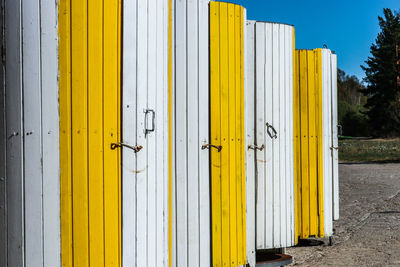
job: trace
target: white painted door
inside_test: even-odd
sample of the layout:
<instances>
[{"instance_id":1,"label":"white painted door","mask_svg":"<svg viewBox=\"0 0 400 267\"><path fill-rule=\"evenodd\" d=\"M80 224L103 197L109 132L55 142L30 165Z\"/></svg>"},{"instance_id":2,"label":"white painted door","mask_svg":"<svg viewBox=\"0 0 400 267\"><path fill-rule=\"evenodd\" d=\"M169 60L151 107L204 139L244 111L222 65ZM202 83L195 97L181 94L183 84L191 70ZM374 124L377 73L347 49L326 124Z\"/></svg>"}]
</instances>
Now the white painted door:
<instances>
[{"instance_id":1,"label":"white painted door","mask_svg":"<svg viewBox=\"0 0 400 267\"><path fill-rule=\"evenodd\" d=\"M333 183L332 160L332 88L331 55L331 51L328 49L322 49L322 75L323 119L323 163L324 161L323 170L323 184L324 190L323 194L324 198L324 227L326 236L331 236L333 233Z\"/></svg>"},{"instance_id":2,"label":"white painted door","mask_svg":"<svg viewBox=\"0 0 400 267\"><path fill-rule=\"evenodd\" d=\"M173 84L173 105L172 114L173 120L172 137L173 160L172 197L173 201L172 208L172 266L184 267L189 266L211 266L210 189L209 151L201 146L209 143L209 25L208 6L209 0L183 1L173 0L174 15L173 64L174 75Z\"/></svg>"},{"instance_id":3,"label":"white painted door","mask_svg":"<svg viewBox=\"0 0 400 267\"><path fill-rule=\"evenodd\" d=\"M122 254L124 266L168 266L168 260L168 126L168 0L125 0L123 6L123 76L122 99L123 106L122 167L122 189L123 193L122 204L123 209L122 216Z\"/></svg>"},{"instance_id":4,"label":"white painted door","mask_svg":"<svg viewBox=\"0 0 400 267\"><path fill-rule=\"evenodd\" d=\"M1 97L1 109L2 113L0 151L1 155L0 194L0 233L0 266L60 266L60 215L59 144L58 91L57 30L57 3L53 1L42 1L41 5L37 1L21 0L6 0L1 2L2 21L3 25L5 61L0 72L2 88Z\"/></svg>"},{"instance_id":5,"label":"white painted door","mask_svg":"<svg viewBox=\"0 0 400 267\"><path fill-rule=\"evenodd\" d=\"M255 266L256 262L256 231L255 227L256 223L256 203L255 199L256 195L256 183L255 179L256 175L255 148L256 145L255 140L255 66L254 62L255 58L255 21L246 20L246 29L245 44L245 63L246 67L245 80L245 120L246 134L245 138L246 156L246 225L247 259L250 266Z\"/></svg>"},{"instance_id":6,"label":"white painted door","mask_svg":"<svg viewBox=\"0 0 400 267\"><path fill-rule=\"evenodd\" d=\"M333 175L333 220L339 220L339 182L338 151L338 105L337 78L337 55L332 53L331 60L332 86L332 153L333 161L332 165Z\"/></svg>"},{"instance_id":7,"label":"white painted door","mask_svg":"<svg viewBox=\"0 0 400 267\"><path fill-rule=\"evenodd\" d=\"M294 245L294 180L293 157L293 38L293 27L289 25L259 22L248 22L247 29L247 67L248 73L247 84L246 117L248 150L247 155L247 173L248 207L247 219L255 221L248 229L249 255L249 263L254 265L254 254L256 249L264 249L288 247Z\"/></svg>"}]
</instances>

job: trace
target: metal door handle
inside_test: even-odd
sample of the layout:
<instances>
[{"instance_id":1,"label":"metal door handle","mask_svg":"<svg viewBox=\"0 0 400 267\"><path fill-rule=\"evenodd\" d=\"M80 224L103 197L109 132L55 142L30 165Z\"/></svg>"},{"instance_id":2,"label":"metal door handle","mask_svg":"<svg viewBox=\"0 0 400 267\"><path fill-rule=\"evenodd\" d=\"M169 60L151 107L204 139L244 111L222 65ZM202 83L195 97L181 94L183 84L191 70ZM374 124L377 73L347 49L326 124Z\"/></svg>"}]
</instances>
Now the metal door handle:
<instances>
[{"instance_id":1,"label":"metal door handle","mask_svg":"<svg viewBox=\"0 0 400 267\"><path fill-rule=\"evenodd\" d=\"M139 152L143 147L144 146L131 146L131 145L120 142L116 143L111 143L111 150L114 150L119 147L126 147L131 149L134 150L135 153Z\"/></svg>"},{"instance_id":2,"label":"metal door handle","mask_svg":"<svg viewBox=\"0 0 400 267\"><path fill-rule=\"evenodd\" d=\"M145 116L145 127L144 131L145 135L146 135L151 132L154 132L155 128L155 111L151 109L146 109L144 110ZM151 113L151 115L149 118L148 114ZM149 121L149 119L151 119L151 123L150 124ZM147 128L149 127L149 124L151 125L151 128Z\"/></svg>"},{"instance_id":3,"label":"metal door handle","mask_svg":"<svg viewBox=\"0 0 400 267\"><path fill-rule=\"evenodd\" d=\"M277 136L277 132L271 124L267 123L266 124L267 128L267 132L268 134L271 138L275 138L276 140ZM272 132L270 130L271 128Z\"/></svg>"},{"instance_id":4,"label":"metal door handle","mask_svg":"<svg viewBox=\"0 0 400 267\"><path fill-rule=\"evenodd\" d=\"M330 147L331 150L335 149L336 150L340 149L338 148L340 147L332 147L334 146Z\"/></svg>"},{"instance_id":5,"label":"metal door handle","mask_svg":"<svg viewBox=\"0 0 400 267\"><path fill-rule=\"evenodd\" d=\"M222 146L218 146L210 144L203 144L201 148L202 150L206 149L215 148L218 150L219 153L222 149Z\"/></svg>"},{"instance_id":6,"label":"metal door handle","mask_svg":"<svg viewBox=\"0 0 400 267\"><path fill-rule=\"evenodd\" d=\"M264 144L260 147L259 147L255 145L250 145L249 144L248 149L258 150L261 151L265 148Z\"/></svg>"}]
</instances>

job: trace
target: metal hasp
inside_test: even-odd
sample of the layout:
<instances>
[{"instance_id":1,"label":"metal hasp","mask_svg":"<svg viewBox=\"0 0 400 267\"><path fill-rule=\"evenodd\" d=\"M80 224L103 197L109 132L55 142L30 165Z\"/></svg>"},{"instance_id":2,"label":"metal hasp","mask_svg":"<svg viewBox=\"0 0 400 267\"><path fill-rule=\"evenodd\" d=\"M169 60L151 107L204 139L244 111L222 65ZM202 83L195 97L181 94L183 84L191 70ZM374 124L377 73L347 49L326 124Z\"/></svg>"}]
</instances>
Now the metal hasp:
<instances>
[{"instance_id":1,"label":"metal hasp","mask_svg":"<svg viewBox=\"0 0 400 267\"><path fill-rule=\"evenodd\" d=\"M146 135L151 132L154 132L155 128L155 111L151 109L144 109L145 117L145 127L144 131L145 135ZM151 113L151 115L149 118L148 114ZM149 121L149 119L151 119L151 123L150 124ZM151 125L151 128L147 128L149 127L149 124Z\"/></svg>"},{"instance_id":2,"label":"metal hasp","mask_svg":"<svg viewBox=\"0 0 400 267\"><path fill-rule=\"evenodd\" d=\"M203 144L201 148L202 150L212 148L216 148L219 153L222 149L222 147L220 144L219 146L208 144Z\"/></svg>"},{"instance_id":3,"label":"metal hasp","mask_svg":"<svg viewBox=\"0 0 400 267\"><path fill-rule=\"evenodd\" d=\"M139 152L143 147L144 146L133 146L123 143L120 142L116 143L111 143L111 150L114 150L119 147L126 147L131 149L134 150L135 153Z\"/></svg>"},{"instance_id":4,"label":"metal hasp","mask_svg":"<svg viewBox=\"0 0 400 267\"><path fill-rule=\"evenodd\" d=\"M256 145L250 145L249 144L248 149L251 149L256 150L263 151L265 147L264 143L261 147L259 147Z\"/></svg>"},{"instance_id":5,"label":"metal hasp","mask_svg":"<svg viewBox=\"0 0 400 267\"><path fill-rule=\"evenodd\" d=\"M273 126L271 124L267 123L266 124L267 128L267 132L268 134L271 138L275 138L276 140L277 136L277 132ZM271 128L272 132L270 130Z\"/></svg>"}]
</instances>

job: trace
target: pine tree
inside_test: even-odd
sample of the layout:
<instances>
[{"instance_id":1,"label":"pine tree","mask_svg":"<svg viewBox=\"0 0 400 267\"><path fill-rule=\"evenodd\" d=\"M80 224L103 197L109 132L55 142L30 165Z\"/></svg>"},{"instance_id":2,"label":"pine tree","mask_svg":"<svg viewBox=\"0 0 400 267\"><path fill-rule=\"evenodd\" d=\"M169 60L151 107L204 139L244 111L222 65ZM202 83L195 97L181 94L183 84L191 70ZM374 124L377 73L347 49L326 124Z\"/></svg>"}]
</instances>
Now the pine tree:
<instances>
[{"instance_id":1,"label":"pine tree","mask_svg":"<svg viewBox=\"0 0 400 267\"><path fill-rule=\"evenodd\" d=\"M399 59L400 31L400 14L395 12L388 8L384 8L384 17L378 17L380 27L381 31L376 38L375 43L370 46L371 55L365 62L368 66L361 66L365 72L366 76L364 80L367 84L367 88L362 91L368 98L367 102L365 106L368 109L367 114L370 119L370 125L373 130L373 134L381 136L400 135L400 63Z\"/></svg>"}]
</instances>

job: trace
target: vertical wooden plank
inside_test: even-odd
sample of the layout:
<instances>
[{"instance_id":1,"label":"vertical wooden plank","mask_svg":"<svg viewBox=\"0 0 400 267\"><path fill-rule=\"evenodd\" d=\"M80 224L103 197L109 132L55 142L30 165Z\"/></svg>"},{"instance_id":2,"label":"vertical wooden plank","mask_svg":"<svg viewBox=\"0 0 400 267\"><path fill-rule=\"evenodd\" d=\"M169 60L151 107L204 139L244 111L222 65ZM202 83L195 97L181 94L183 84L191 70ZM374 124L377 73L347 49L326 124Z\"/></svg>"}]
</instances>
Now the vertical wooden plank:
<instances>
[{"instance_id":1,"label":"vertical wooden plank","mask_svg":"<svg viewBox=\"0 0 400 267\"><path fill-rule=\"evenodd\" d=\"M137 8L137 67L137 76L136 87L137 97L136 101L137 117L136 119L137 123L136 127L137 135L137 145L144 146L137 156L136 179L136 193L137 205L136 214L145 217L142 219L137 219L136 224L137 229L136 230L136 266L148 266L148 255L149 255L147 238L149 229L147 216L143 216L148 212L147 183L148 174L147 165L147 158L149 153L148 144L144 132L145 127L144 122L144 110L147 108L148 63L148 54L152 52L148 50L148 31L150 30L148 26L148 16L147 9L149 8L148 1L137 1Z\"/></svg>"},{"instance_id":2,"label":"vertical wooden plank","mask_svg":"<svg viewBox=\"0 0 400 267\"><path fill-rule=\"evenodd\" d=\"M256 214L257 222L256 220L257 232L257 248L261 248L265 245L264 240L267 235L267 230L264 225L266 222L267 218L274 218L271 216L267 216L266 211L267 213L266 203L268 203L267 198L272 197L266 193L269 188L264 177L267 176L265 172L269 172L264 163L266 160L268 145L268 140L265 135L265 124L268 118L264 118L265 111L264 110L271 107L264 106L264 99L266 99L268 92L266 87L269 83L264 74L267 70L268 67L265 62L267 56L265 48L266 44L266 27L262 24L255 23L256 57L255 56L256 72L255 78L256 82L255 115L256 139L257 146L262 146L264 143L267 148L262 151L256 150L255 154L256 156L256 162L257 170L256 175L257 195L257 210Z\"/></svg>"},{"instance_id":3,"label":"vertical wooden plank","mask_svg":"<svg viewBox=\"0 0 400 267\"><path fill-rule=\"evenodd\" d=\"M104 3L104 33L103 37L104 49L103 75L104 79L103 103L104 121L103 129L104 147L104 253L104 263L108 266L120 266L120 176L120 150L110 150L110 144L120 142L120 69L121 21L121 1L107 0Z\"/></svg>"},{"instance_id":4,"label":"vertical wooden plank","mask_svg":"<svg viewBox=\"0 0 400 267\"><path fill-rule=\"evenodd\" d=\"M301 105L300 109L301 123L301 150L302 164L301 181L302 203L302 216L303 220L302 227L302 238L308 238L309 234L309 167L308 136L308 91L307 74L309 70L307 62L307 51L300 51L300 84L301 88L300 93L300 101Z\"/></svg>"},{"instance_id":5,"label":"vertical wooden plank","mask_svg":"<svg viewBox=\"0 0 400 267\"><path fill-rule=\"evenodd\" d=\"M174 40L173 36L175 36L174 32L174 6L172 0L168 0L168 51L167 55L168 89L168 106L166 111L166 115L168 120L168 143L167 141L168 174L168 231L166 240L168 244L168 266L171 267L176 265L176 254L173 250L176 246L176 235L172 233L176 232L176 212L173 208L176 200L175 173L174 165L176 161L174 157L175 150L174 127L175 120L174 116L175 94L173 89L175 78L175 72L173 67L175 54L173 47L174 45Z\"/></svg>"},{"instance_id":6,"label":"vertical wooden plank","mask_svg":"<svg viewBox=\"0 0 400 267\"><path fill-rule=\"evenodd\" d=\"M295 234L296 230L295 229L295 185L294 186L295 180L295 165L294 152L295 154L294 145L295 132L294 129L294 121L295 119L293 110L294 108L294 99L295 77L294 69L295 67L295 28L291 26L289 36L291 37L291 41L289 46L290 52L290 70L289 68L290 76L290 85L289 92L290 96L289 107L290 140L289 144L290 158L290 164L289 162L291 172L289 177L291 184L291 189L290 189L292 193L291 198L291 244L292 246L297 244Z\"/></svg>"},{"instance_id":7,"label":"vertical wooden plank","mask_svg":"<svg viewBox=\"0 0 400 267\"><path fill-rule=\"evenodd\" d=\"M300 185L301 187L300 178L301 176L300 173L301 164L300 149L300 103L299 80L300 76L299 71L300 57L300 51L294 50L294 67L293 100L293 135L294 164L294 194L295 222L294 220L295 228L295 238L297 243L299 234L300 236L301 222L302 224L301 215L301 196Z\"/></svg>"},{"instance_id":8,"label":"vertical wooden plank","mask_svg":"<svg viewBox=\"0 0 400 267\"><path fill-rule=\"evenodd\" d=\"M273 138L267 133L267 123L272 125L273 121L274 106L279 104L273 101L274 92L273 81L273 74L275 71L273 48L273 40L275 36L273 34L273 24L267 23L264 26L265 29L264 34L257 38L263 38L266 46L261 49L265 49L263 60L261 63L264 68L264 87L265 97L260 101L264 101L264 108L259 111L264 113L265 120L260 123L260 138L261 134L265 141L264 158L265 163L258 161L259 166L264 165L265 171L264 186L265 201L264 216L265 230L264 237L265 239L264 244L264 248L270 248L274 246L274 228L280 225L274 225L275 215L274 210L274 202L279 200L274 199L274 178L276 170L274 164L275 151ZM260 179L263 179L262 174L260 174Z\"/></svg>"},{"instance_id":9,"label":"vertical wooden plank","mask_svg":"<svg viewBox=\"0 0 400 267\"><path fill-rule=\"evenodd\" d=\"M89 190L88 194L89 204L89 236L90 248L89 253L90 264L96 266L104 266L104 260L104 225L103 218L105 218L103 206L104 202L104 180L103 176L104 172L104 150L108 150L110 147L103 143L103 101L108 101L102 98L104 93L103 80L103 18L103 2L99 2L94 0L88 0L88 67L89 65L88 74L88 134L89 138L88 143L88 156L89 160L88 165L88 182Z\"/></svg>"},{"instance_id":10,"label":"vertical wooden plank","mask_svg":"<svg viewBox=\"0 0 400 267\"><path fill-rule=\"evenodd\" d=\"M214 2L210 2L210 116L210 134L211 138L210 143L217 146L221 145L221 137L220 124L221 120L220 107L220 63L220 37L220 3ZM217 267L222 265L222 249L221 245L222 241L221 228L221 183L220 185L221 177L221 154L215 149L211 149L210 157L211 161L211 191L212 219L212 249L213 265Z\"/></svg>"},{"instance_id":11,"label":"vertical wooden plank","mask_svg":"<svg viewBox=\"0 0 400 267\"><path fill-rule=\"evenodd\" d=\"M188 91L187 86L188 71L189 67L188 62L188 45L186 42L190 37L188 36L187 13L187 1L176 1L176 22L175 26L176 34L175 44L176 54L175 60L177 77L175 82L176 98L175 117L177 123L175 129L176 154L177 156L176 164L177 216L177 266L188 264L188 231L187 227L188 217L188 187L187 183L189 178L188 173L188 160L187 141L188 121L187 114L188 110L195 107L188 107L187 98ZM185 156L185 159L178 160L179 155Z\"/></svg>"},{"instance_id":12,"label":"vertical wooden plank","mask_svg":"<svg viewBox=\"0 0 400 267\"><path fill-rule=\"evenodd\" d=\"M333 164L333 220L339 220L339 179L338 156L338 103L337 80L337 55L332 54L331 64L332 82L332 130Z\"/></svg>"},{"instance_id":13,"label":"vertical wooden plank","mask_svg":"<svg viewBox=\"0 0 400 267\"><path fill-rule=\"evenodd\" d=\"M24 184L25 218L25 254L26 266L43 266L43 241L42 208L42 190L43 186L42 173L42 140L41 117L42 113L41 106L41 60L40 53L41 49L40 36L39 2L22 1L22 34L23 38L22 47L23 54L22 63L23 102L24 134L24 158L25 158L23 170L25 174Z\"/></svg>"},{"instance_id":14,"label":"vertical wooden plank","mask_svg":"<svg viewBox=\"0 0 400 267\"><path fill-rule=\"evenodd\" d=\"M264 109L259 110L264 113L265 119L259 131L262 131L265 142L265 163L263 164L265 168L264 185L265 198L266 198L264 211L265 221L265 230L264 237L265 239L264 248L269 247L273 247L274 241L274 228L280 225L274 225L274 220L279 214L274 214L274 205L275 201L274 188L274 181L275 171L280 169L274 166L274 157L276 148L274 148L274 139L267 132L268 128L267 123L272 126L274 119L274 111L279 104L273 101L274 94L276 93L273 88L273 75L276 71L275 68L279 66L274 58L273 41L277 36L273 36L273 24L267 23L269 24L265 24L265 31L264 36L259 37L265 39L265 54L263 64L265 69L264 73L265 77L264 86L265 95L264 100ZM259 162L257 163L261 165L263 163Z\"/></svg>"},{"instance_id":15,"label":"vertical wooden plank","mask_svg":"<svg viewBox=\"0 0 400 267\"><path fill-rule=\"evenodd\" d=\"M324 199L323 170L324 166L323 161L323 89L322 56L321 49L317 49L314 51L316 60L315 68L316 82L318 84L317 99L318 99L316 108L318 116L317 117L318 142L318 205L319 227L319 236L324 237Z\"/></svg>"},{"instance_id":16,"label":"vertical wooden plank","mask_svg":"<svg viewBox=\"0 0 400 267\"><path fill-rule=\"evenodd\" d=\"M156 0L156 26L157 30L156 35L156 73L157 73L155 90L156 95L154 101L156 113L155 130L155 144L156 148L155 161L155 187L156 185L155 212L156 221L155 228L156 235L155 256L155 266L162 266L167 264L168 257L166 257L167 247L165 243L169 239L164 236L168 232L166 228L167 217L168 208L166 198L168 196L167 192L166 181L168 180L165 169L167 165L167 157L165 154L168 149L167 141L167 121L165 117L168 113L166 111L168 101L167 73L167 62L168 58L167 49L168 41L167 34L168 24L166 18L167 5L165 0Z\"/></svg>"},{"instance_id":17,"label":"vertical wooden plank","mask_svg":"<svg viewBox=\"0 0 400 267\"><path fill-rule=\"evenodd\" d=\"M291 185L291 171L293 167L290 157L292 149L292 146L290 140L292 139L291 130L290 126L292 121L290 117L291 111L290 107L292 102L291 101L291 93L294 89L291 86L292 77L290 77L290 71L291 67L290 60L292 48L291 38L294 36L291 33L291 27L287 25L283 25L284 30L280 33L284 34L285 42L284 52L285 54L285 91L286 99L284 113L285 111L285 167L286 171L285 180L285 193L286 211L285 209L286 217L286 228L282 230L286 233L285 234L286 238L282 241L282 247L286 247L291 246L291 219L292 215L291 211L293 191Z\"/></svg>"},{"instance_id":18,"label":"vertical wooden plank","mask_svg":"<svg viewBox=\"0 0 400 267\"><path fill-rule=\"evenodd\" d=\"M229 264L234 265L238 262L238 233L237 224L239 223L237 219L238 213L238 204L240 204L240 198L237 200L237 180L240 175L240 170L237 159L239 158L236 154L236 131L240 129L240 109L237 109L236 102L240 96L241 95L237 92L240 88L240 76L236 75L239 67L238 64L240 59L237 55L237 42L239 36L236 34L238 25L236 18L236 9L234 5L228 5L227 10L227 50L228 54L227 69L228 74L227 81L227 89L228 113L225 119L228 121L228 130L227 135L229 151L229 187L229 220L230 234L229 238L231 255L231 260Z\"/></svg>"},{"instance_id":19,"label":"vertical wooden plank","mask_svg":"<svg viewBox=\"0 0 400 267\"><path fill-rule=\"evenodd\" d=\"M156 225L157 221L156 214L156 201L157 197L156 186L156 155L158 152L156 145L156 132L150 132L145 136L147 143L148 152L147 157L147 203L148 207L147 212L148 219L147 223L148 231L147 235L148 257L148 266L155 266L154 248L156 247ZM148 15L148 25L147 42L149 54L147 55L148 59L147 68L148 66L147 95L147 109L156 110L156 121L158 120L158 116L156 104L156 88L157 74L155 73L157 65L156 53L157 49L156 43L157 39L158 31L155 18L157 15L155 11L157 10L156 0L148 0L148 7L147 11ZM150 124L146 127L150 128ZM151 114L146 115L151 117Z\"/></svg>"},{"instance_id":20,"label":"vertical wooden plank","mask_svg":"<svg viewBox=\"0 0 400 267\"><path fill-rule=\"evenodd\" d=\"M136 144L136 78L137 66L136 62L137 44L136 36L137 30L137 3L130 1L124 1L123 12L123 46L124 50L123 55L123 77L122 104L123 108L122 112L123 124L122 131L123 142L130 144ZM129 264L136 265L136 211L136 195L131 193L136 191L136 173L131 170L136 170L136 153L127 149L123 149L122 154L123 161L122 164L122 185L123 205L122 254L122 263L124 266Z\"/></svg>"},{"instance_id":21,"label":"vertical wooden plank","mask_svg":"<svg viewBox=\"0 0 400 267\"><path fill-rule=\"evenodd\" d=\"M280 200L280 229L286 229L286 206L287 204L285 200L286 195L286 191L285 184L283 180L286 175L285 156L285 130L285 110L284 108L286 100L285 87L285 69L284 60L285 58L284 49L280 49L285 47L285 36L281 32L283 25L275 25L277 33L276 37L279 39L278 57L279 56L278 63L279 61L279 75L280 89L276 88L279 94L279 127L277 124L276 129L278 129L278 137L277 139L279 143L279 161L280 175L277 177L279 186ZM283 242L286 238L286 232L280 230L280 235L279 240L276 244L277 247L281 247Z\"/></svg>"},{"instance_id":22,"label":"vertical wooden plank","mask_svg":"<svg viewBox=\"0 0 400 267\"><path fill-rule=\"evenodd\" d=\"M61 262L60 257L60 178L60 174L59 119L59 88L58 73L59 69L58 62L58 57L57 18L57 2L49 0L42 0L40 5L41 29L41 38L42 90L42 124L43 168L43 235L44 251L43 266L59 266Z\"/></svg>"},{"instance_id":23,"label":"vertical wooden plank","mask_svg":"<svg viewBox=\"0 0 400 267\"><path fill-rule=\"evenodd\" d=\"M272 125L277 131L277 137L273 141L273 151L274 155L273 162L274 167L273 178L273 191L274 205L273 209L274 215L274 225L281 225L281 214L280 216L281 209L280 192L281 190L279 180L280 175L281 171L280 164L280 135L282 134L280 131L280 114L279 110L280 100L280 95L279 90L281 82L280 79L280 56L279 49L280 45L278 31L278 25L272 25L272 35L277 38L273 38L272 48L273 54L273 64L274 68L273 77L273 103L276 105L273 105L273 116ZM280 231L274 231L274 246L278 247L280 243Z\"/></svg>"},{"instance_id":24,"label":"vertical wooden plank","mask_svg":"<svg viewBox=\"0 0 400 267\"><path fill-rule=\"evenodd\" d=\"M245 36L245 29L244 27L247 16L246 9L240 6L236 6L236 11L238 16L237 20L240 22L237 30L239 31L238 35L240 36L239 40L240 48L238 49L238 53L240 56L240 67L239 71L238 76L240 76L240 120L240 142L237 148L240 152L240 162L241 176L240 183L241 197L239 198L241 201L241 208L239 220L240 221L239 234L238 232L240 242L238 246L239 252L239 259L238 264L243 265L247 264L246 249L246 199L245 182L246 178L245 163L245 116L245 92L244 88L245 84L244 80L245 66L244 64L245 60L244 44Z\"/></svg>"},{"instance_id":25,"label":"vertical wooden plank","mask_svg":"<svg viewBox=\"0 0 400 267\"><path fill-rule=\"evenodd\" d=\"M246 230L247 256L248 262L251 266L255 266L256 260L256 231L257 233L256 224L256 164L255 159L256 153L254 149L250 149L249 146L256 144L255 135L256 131L255 126L256 119L255 108L255 99L256 95L255 84L256 71L255 67L256 53L256 46L255 39L256 25L255 21L247 20L246 25L245 51L246 53L246 67L245 84L247 88L245 98L246 131L246 140L245 144L246 154L246 172L247 176L246 183L246 208L247 212L246 214L247 226Z\"/></svg>"},{"instance_id":26,"label":"vertical wooden plank","mask_svg":"<svg viewBox=\"0 0 400 267\"><path fill-rule=\"evenodd\" d=\"M198 100L199 90L199 57L198 53L199 39L199 1L187 1L187 61L186 65L187 73L187 82L188 86L186 87L187 93L187 151L187 183L188 223L188 249L187 262L188 266L198 266L200 259L199 240L200 236L199 227L199 192L200 188L198 188L199 182L199 146L198 142L199 136L199 104Z\"/></svg>"},{"instance_id":27,"label":"vertical wooden plank","mask_svg":"<svg viewBox=\"0 0 400 267\"><path fill-rule=\"evenodd\" d=\"M87 59L87 1L71 0L71 25L72 29L71 34L71 58L72 92L71 96L72 128L72 167L72 180L73 216L73 253L74 265L79 266L87 266L89 263L88 222L88 168L87 163L88 161L87 148L88 135L87 130L87 106L88 100L87 89L87 70L88 66Z\"/></svg>"},{"instance_id":28,"label":"vertical wooden plank","mask_svg":"<svg viewBox=\"0 0 400 267\"><path fill-rule=\"evenodd\" d=\"M6 164L7 184L6 192L7 198L7 224L8 228L7 251L8 266L24 266L24 236L23 232L24 228L23 221L24 221L23 182L23 134L22 91L21 76L22 78L21 55L21 1L9 1L5 7L5 47L7 54L5 65L7 70L5 76L6 98L5 96L6 110L10 110L6 114L6 134L7 142L6 146L7 156Z\"/></svg>"},{"instance_id":29,"label":"vertical wooden plank","mask_svg":"<svg viewBox=\"0 0 400 267\"><path fill-rule=\"evenodd\" d=\"M61 207L60 211L61 229L61 262L63 266L73 266L72 215L72 149L71 114L71 67L72 69L71 56L71 5L71 1L60 1L58 13L59 17L59 70L60 74L59 81L59 99L60 121L60 183Z\"/></svg>"},{"instance_id":30,"label":"vertical wooden plank","mask_svg":"<svg viewBox=\"0 0 400 267\"><path fill-rule=\"evenodd\" d=\"M209 122L210 110L209 105L210 101L209 94L210 90L209 69L210 64L209 57L209 0L199 0L199 12L198 16L199 24L199 50L198 54L199 62L199 75L198 80L199 84L198 93L198 106L199 134L198 147L201 147L202 144L210 142L209 136L210 136ZM199 266L209 266L211 263L211 251L210 247L211 243L210 206L210 162L209 151L205 150L199 150L199 178L200 194L199 198L200 208L200 215L199 222L200 226L199 230L200 240L200 261Z\"/></svg>"},{"instance_id":31,"label":"vertical wooden plank","mask_svg":"<svg viewBox=\"0 0 400 267\"><path fill-rule=\"evenodd\" d=\"M309 70L307 74L308 84L308 90L307 95L309 102L308 109L309 119L308 123L309 137L308 149L309 153L309 183L310 215L309 219L310 223L310 231L311 235L317 235L318 214L317 212L318 208L317 193L317 152L316 129L316 119L315 121L316 112L315 108L316 100L315 96L316 84L314 83L315 77L315 72L313 71L315 68L315 60L313 52L307 53L307 58L308 66Z\"/></svg>"},{"instance_id":32,"label":"vertical wooden plank","mask_svg":"<svg viewBox=\"0 0 400 267\"><path fill-rule=\"evenodd\" d=\"M228 44L228 4L220 2L220 44L219 48L220 52L220 67L219 69L221 78L220 81L220 108L221 118L220 122L221 142L222 149L220 153L221 155L221 178L220 182L221 186L221 223L222 245L222 264L226 265L230 264L231 252L230 241L230 221L229 212L230 205L229 184L230 180L229 171L229 163L230 165L229 156L230 151L229 140L229 73L227 67L229 63Z\"/></svg>"},{"instance_id":33,"label":"vertical wooden plank","mask_svg":"<svg viewBox=\"0 0 400 267\"><path fill-rule=\"evenodd\" d=\"M6 266L7 262L7 222L6 197L7 199L6 190L6 135L6 122L5 118L6 114L5 107L6 109L5 96L5 78L4 63L0 67L0 266ZM4 0L0 1L0 34L4 37L4 22L5 18L4 7ZM4 41L0 43L0 49L5 49L4 45L5 45Z\"/></svg>"},{"instance_id":34,"label":"vertical wooden plank","mask_svg":"<svg viewBox=\"0 0 400 267\"><path fill-rule=\"evenodd\" d=\"M332 92L331 85L331 52L327 49L322 49L323 79L323 94L324 98L323 111L323 131L324 153L323 151L324 163L324 219L325 235L330 236L333 232L333 209L333 202L332 187L333 183L332 174L332 149L331 151L332 143L332 121L331 96Z\"/></svg>"},{"instance_id":35,"label":"vertical wooden plank","mask_svg":"<svg viewBox=\"0 0 400 267\"><path fill-rule=\"evenodd\" d=\"M136 86L137 76L137 26L137 2L131 1L123 1L123 51L122 60L123 64L122 93L122 142L129 144L136 145L136 111L136 100L137 90ZM122 215L122 265L127 266L131 265L136 266L136 229L136 208L137 204L136 199L136 183L136 153L130 149L122 149Z\"/></svg>"}]
</instances>

